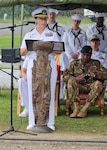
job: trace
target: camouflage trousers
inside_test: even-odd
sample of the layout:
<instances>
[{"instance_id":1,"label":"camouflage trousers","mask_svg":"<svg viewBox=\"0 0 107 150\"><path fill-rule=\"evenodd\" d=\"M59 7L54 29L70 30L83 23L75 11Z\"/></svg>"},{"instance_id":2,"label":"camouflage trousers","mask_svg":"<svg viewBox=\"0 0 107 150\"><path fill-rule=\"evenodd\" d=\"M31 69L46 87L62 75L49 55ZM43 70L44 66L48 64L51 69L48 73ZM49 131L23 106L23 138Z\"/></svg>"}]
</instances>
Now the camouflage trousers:
<instances>
[{"instance_id":1,"label":"camouflage trousers","mask_svg":"<svg viewBox=\"0 0 107 150\"><path fill-rule=\"evenodd\" d=\"M70 78L68 81L67 85L68 93L68 97L70 101L70 102L79 101L80 101L79 96L80 93L85 93L83 94L87 93L88 94L87 98L87 102L88 101L92 103L94 103L94 102L98 96L99 94L105 87L104 83L101 82L97 80L95 81L92 82L94 83L89 83L81 84L77 81L74 79Z\"/></svg>"}]
</instances>

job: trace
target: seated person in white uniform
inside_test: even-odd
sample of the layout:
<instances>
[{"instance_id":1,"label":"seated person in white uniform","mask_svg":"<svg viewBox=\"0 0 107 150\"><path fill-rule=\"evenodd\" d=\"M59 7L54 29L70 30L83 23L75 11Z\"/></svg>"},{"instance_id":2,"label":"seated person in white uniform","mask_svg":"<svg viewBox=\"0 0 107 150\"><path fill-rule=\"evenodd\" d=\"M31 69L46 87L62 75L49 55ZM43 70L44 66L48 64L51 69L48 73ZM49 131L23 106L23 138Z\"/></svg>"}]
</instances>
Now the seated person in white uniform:
<instances>
[{"instance_id":1,"label":"seated person in white uniform","mask_svg":"<svg viewBox=\"0 0 107 150\"><path fill-rule=\"evenodd\" d=\"M107 63L106 65L105 58L106 56L104 52L101 52L99 48L100 44L100 39L98 35L93 35L90 40L90 44L92 48L92 54L91 58L94 59L101 61L100 62L103 66L103 67L107 68Z\"/></svg>"},{"instance_id":2,"label":"seated person in white uniform","mask_svg":"<svg viewBox=\"0 0 107 150\"><path fill-rule=\"evenodd\" d=\"M20 75L20 79L18 81L18 86L20 97L20 105L23 106L24 106L24 108L23 112L19 114L19 117L27 117L28 115L28 93L27 78L27 67L28 59L30 58L26 57L24 61L23 65L21 69Z\"/></svg>"},{"instance_id":3,"label":"seated person in white uniform","mask_svg":"<svg viewBox=\"0 0 107 150\"><path fill-rule=\"evenodd\" d=\"M92 48L92 54L91 58L94 59L99 60L103 67L107 68L106 58L106 54L107 53L100 51L100 40L99 35L94 35L91 37L90 44ZM107 91L107 80L105 80L106 88L105 90Z\"/></svg>"}]
</instances>

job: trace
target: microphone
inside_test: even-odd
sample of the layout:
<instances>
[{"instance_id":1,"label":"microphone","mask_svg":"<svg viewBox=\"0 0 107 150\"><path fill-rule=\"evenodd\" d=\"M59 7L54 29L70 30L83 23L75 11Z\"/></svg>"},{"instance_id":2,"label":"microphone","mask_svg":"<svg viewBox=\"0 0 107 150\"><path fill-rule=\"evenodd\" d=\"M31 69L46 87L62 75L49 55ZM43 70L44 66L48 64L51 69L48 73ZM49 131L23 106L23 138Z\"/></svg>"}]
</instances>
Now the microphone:
<instances>
[{"instance_id":1,"label":"microphone","mask_svg":"<svg viewBox=\"0 0 107 150\"><path fill-rule=\"evenodd\" d=\"M33 21L29 21L26 23L31 24L35 24L35 22Z\"/></svg>"},{"instance_id":2,"label":"microphone","mask_svg":"<svg viewBox=\"0 0 107 150\"><path fill-rule=\"evenodd\" d=\"M82 70L84 74L85 71L85 64L82 64Z\"/></svg>"}]
</instances>

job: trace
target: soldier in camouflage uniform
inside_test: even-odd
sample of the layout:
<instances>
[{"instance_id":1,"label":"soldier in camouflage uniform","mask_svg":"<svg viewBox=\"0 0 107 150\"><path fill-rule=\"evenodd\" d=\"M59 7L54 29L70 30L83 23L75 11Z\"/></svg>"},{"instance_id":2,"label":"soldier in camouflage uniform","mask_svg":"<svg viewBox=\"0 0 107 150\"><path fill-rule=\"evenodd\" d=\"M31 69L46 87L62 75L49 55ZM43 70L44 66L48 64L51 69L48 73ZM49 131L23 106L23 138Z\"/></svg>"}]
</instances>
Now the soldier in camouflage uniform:
<instances>
[{"instance_id":1,"label":"soldier in camouflage uniform","mask_svg":"<svg viewBox=\"0 0 107 150\"><path fill-rule=\"evenodd\" d=\"M73 103L74 107L74 111L73 112L70 116L71 118L74 117L82 117L80 118L86 117L87 113L87 111L91 103L95 103L94 102L98 96L101 91L105 88L104 82L103 81L107 79L107 71L101 64L98 60L95 60L91 59L92 52L92 48L89 46L84 46L81 51L81 59L75 60L72 63L71 61L70 67L65 70L64 73L64 79L67 83L68 95L68 97L71 103ZM79 93L88 93L88 96L86 100L86 104L84 105L82 109L80 109L80 104Z\"/></svg>"}]
</instances>

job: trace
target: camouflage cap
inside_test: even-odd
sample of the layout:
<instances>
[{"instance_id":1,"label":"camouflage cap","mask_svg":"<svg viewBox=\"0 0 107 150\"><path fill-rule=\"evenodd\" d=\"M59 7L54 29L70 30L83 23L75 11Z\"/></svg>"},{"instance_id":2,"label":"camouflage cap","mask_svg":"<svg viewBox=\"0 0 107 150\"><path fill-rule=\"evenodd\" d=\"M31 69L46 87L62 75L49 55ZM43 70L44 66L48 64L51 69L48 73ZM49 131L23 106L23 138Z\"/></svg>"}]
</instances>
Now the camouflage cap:
<instances>
[{"instance_id":1,"label":"camouflage cap","mask_svg":"<svg viewBox=\"0 0 107 150\"><path fill-rule=\"evenodd\" d=\"M92 49L91 46L85 46L81 49L81 53L92 53Z\"/></svg>"}]
</instances>

